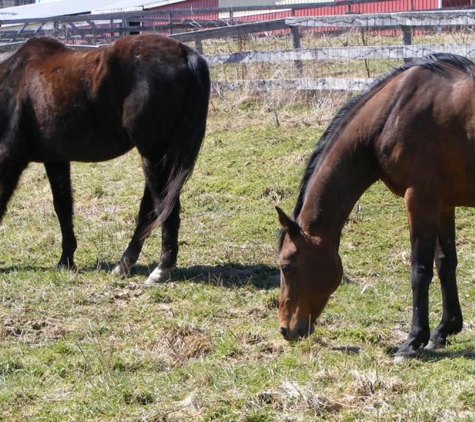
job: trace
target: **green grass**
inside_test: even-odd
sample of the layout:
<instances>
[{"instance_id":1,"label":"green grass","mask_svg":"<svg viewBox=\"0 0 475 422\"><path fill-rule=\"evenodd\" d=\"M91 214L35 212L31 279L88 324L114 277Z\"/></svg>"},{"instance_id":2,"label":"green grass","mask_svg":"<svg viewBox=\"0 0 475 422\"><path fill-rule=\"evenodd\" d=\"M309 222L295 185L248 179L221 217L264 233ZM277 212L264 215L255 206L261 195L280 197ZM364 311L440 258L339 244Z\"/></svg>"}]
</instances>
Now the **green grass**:
<instances>
[{"instance_id":1,"label":"green grass","mask_svg":"<svg viewBox=\"0 0 475 422\"><path fill-rule=\"evenodd\" d=\"M393 365L391 352L405 338L410 322L409 242L404 207L382 184L376 184L359 201L361 212L351 214L342 236L341 253L345 268L345 282L333 296L312 337L294 344L286 343L278 333L276 301L279 292L275 245L278 226L274 209L275 204L290 212L295 202L301 172L323 128L311 123L316 111L296 106L278 110L281 126L276 127L274 111L248 99L236 107L213 100L208 133L195 173L182 194L183 212L178 268L170 281L150 290L141 288L146 275L157 262L160 243L159 230L147 242L134 276L119 280L108 273L108 268L117 260L131 235L143 185L138 156L134 153L108 163L73 166L76 207L76 230L79 242L77 255L78 273L54 270L60 251L59 229L52 207L49 190L42 166L33 165L26 171L0 231L0 421L316 421L474 421L475 379L475 297L473 264L474 210L463 209L458 212L459 284L465 320L464 332L453 338L449 348L400 365ZM441 315L441 299L435 278L431 291L431 324L436 325Z\"/></svg>"}]
</instances>

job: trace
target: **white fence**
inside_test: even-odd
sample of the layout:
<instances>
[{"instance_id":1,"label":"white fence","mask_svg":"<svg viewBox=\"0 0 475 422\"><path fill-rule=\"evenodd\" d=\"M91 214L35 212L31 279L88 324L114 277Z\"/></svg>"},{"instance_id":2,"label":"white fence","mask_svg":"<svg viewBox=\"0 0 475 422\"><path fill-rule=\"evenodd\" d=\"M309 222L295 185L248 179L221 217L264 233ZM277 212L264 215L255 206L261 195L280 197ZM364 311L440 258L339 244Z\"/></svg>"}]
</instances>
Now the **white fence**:
<instances>
[{"instance_id":1,"label":"white fence","mask_svg":"<svg viewBox=\"0 0 475 422\"><path fill-rule=\"evenodd\" d=\"M212 68L215 89L219 91L246 89L252 91L299 90L341 90L358 91L363 89L377 77L403 62L435 52L453 53L475 58L475 10L459 10L455 11L436 11L341 15L335 16L316 16L301 18L290 18L254 23L244 23L224 27L173 34L172 36L185 42L192 42L204 53ZM17 48L21 42L4 44L0 48L5 51ZM82 47L90 48L95 46L82 44Z\"/></svg>"}]
</instances>

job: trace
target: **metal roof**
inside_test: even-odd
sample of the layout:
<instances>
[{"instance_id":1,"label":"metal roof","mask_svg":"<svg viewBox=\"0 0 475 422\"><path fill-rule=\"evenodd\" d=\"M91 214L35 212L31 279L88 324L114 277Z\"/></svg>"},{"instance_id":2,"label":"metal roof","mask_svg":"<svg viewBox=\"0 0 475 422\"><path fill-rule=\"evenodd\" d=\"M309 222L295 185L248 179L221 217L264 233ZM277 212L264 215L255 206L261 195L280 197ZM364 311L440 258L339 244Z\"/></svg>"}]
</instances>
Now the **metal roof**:
<instances>
[{"instance_id":1,"label":"metal roof","mask_svg":"<svg viewBox=\"0 0 475 422\"><path fill-rule=\"evenodd\" d=\"M4 21L12 20L43 19L63 16L95 13L104 13L146 10L160 7L185 1L186 0L80 0L59 0L54 2L40 3L0 9L0 19Z\"/></svg>"}]
</instances>

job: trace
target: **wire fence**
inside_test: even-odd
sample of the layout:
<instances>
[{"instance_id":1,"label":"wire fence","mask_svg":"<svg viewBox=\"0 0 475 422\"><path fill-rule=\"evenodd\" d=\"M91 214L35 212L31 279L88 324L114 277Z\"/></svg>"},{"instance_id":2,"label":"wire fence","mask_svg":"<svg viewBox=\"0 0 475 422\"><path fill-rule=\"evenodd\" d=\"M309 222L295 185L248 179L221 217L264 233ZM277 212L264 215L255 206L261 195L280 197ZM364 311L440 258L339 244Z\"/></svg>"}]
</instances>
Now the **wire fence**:
<instances>
[{"instance_id":1,"label":"wire fence","mask_svg":"<svg viewBox=\"0 0 475 422\"><path fill-rule=\"evenodd\" d=\"M450 52L475 57L475 11L470 10L348 14L299 16L305 10L301 4L289 17L270 20L250 19L248 14L245 21L235 22L241 9L195 9L191 20L190 11L173 9L167 12L109 14L111 15L66 17L53 21L19 22L20 27L0 27L0 39L13 41L39 35L53 36L68 44L89 47L110 42L114 39L131 33L152 32L169 35L196 46L206 57L211 66L214 91L217 95L234 100L252 95L263 98L274 107L307 99L321 101L324 95L335 97L335 92L345 92L344 97L362 90L376 78L407 61L434 52ZM343 7L355 7L355 2L342 2ZM217 20L203 19L216 12ZM253 12L266 10L255 6ZM381 4L391 4L395 2L384 0ZM364 0L372 6L377 3ZM361 8L366 3L359 1Z\"/></svg>"},{"instance_id":2,"label":"wire fence","mask_svg":"<svg viewBox=\"0 0 475 422\"><path fill-rule=\"evenodd\" d=\"M252 34L218 40L212 39L202 41L203 50L212 66L213 80L224 90L245 89L259 91L285 90L289 91L308 90L326 91L337 90L358 91L389 70L415 58L438 52L461 54L467 57L475 57L475 27L472 23L472 13L443 12L434 13L352 15L286 20L287 24L298 29L298 38L296 42L296 32L291 30L274 34Z\"/></svg>"}]
</instances>

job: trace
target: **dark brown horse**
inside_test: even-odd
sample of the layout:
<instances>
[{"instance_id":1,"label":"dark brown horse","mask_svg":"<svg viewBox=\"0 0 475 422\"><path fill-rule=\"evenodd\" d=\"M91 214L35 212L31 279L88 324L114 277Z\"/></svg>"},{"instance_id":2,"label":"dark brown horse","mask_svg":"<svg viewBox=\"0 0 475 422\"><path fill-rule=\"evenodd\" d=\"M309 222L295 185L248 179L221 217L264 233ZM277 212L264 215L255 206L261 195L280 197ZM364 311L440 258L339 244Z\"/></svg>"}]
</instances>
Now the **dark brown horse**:
<instances>
[{"instance_id":1,"label":"dark brown horse","mask_svg":"<svg viewBox=\"0 0 475 422\"><path fill-rule=\"evenodd\" d=\"M160 263L147 280L150 284L175 267L178 248L177 240L180 221L180 194L182 186L192 172L205 132L210 87L209 70L205 60L190 48L174 40L154 35L139 35L122 38L108 46L87 52L71 50L59 42L48 38L31 39L12 56L0 64L0 219L4 214L9 200L17 185L20 175L30 161L44 163L53 194L54 206L60 223L62 235L62 253L59 266L74 267L73 257L77 244L73 229L73 206L70 176L70 161L90 162L105 161L124 154L135 147L141 155L146 182L135 231L131 241L114 270L118 274L128 274L137 260L145 240L156 222L162 223L162 252Z\"/></svg>"},{"instance_id":2,"label":"dark brown horse","mask_svg":"<svg viewBox=\"0 0 475 422\"><path fill-rule=\"evenodd\" d=\"M378 81L368 90L351 101L337 114L317 145L302 180L300 192L292 219L278 208L279 219L283 229L280 241L281 289L279 304L280 331L288 341L311 333L317 318L340 283L342 276L342 266L338 251L342 228L358 198L377 180L382 180L392 192L404 198L410 227L412 269L413 315L409 336L396 353L397 360L413 356L423 347L434 349L445 345L447 336L459 332L463 324L457 289L454 210L456 206L475 206L475 65L463 57L446 54L434 54L397 69ZM443 314L439 325L430 333L428 315L428 289L433 276L434 261L441 283L443 302Z\"/></svg>"}]
</instances>

